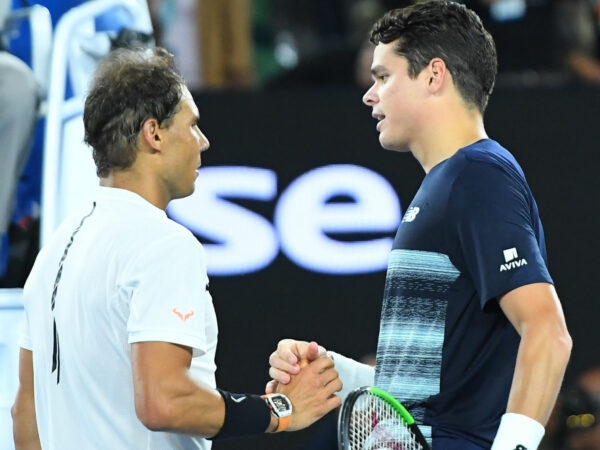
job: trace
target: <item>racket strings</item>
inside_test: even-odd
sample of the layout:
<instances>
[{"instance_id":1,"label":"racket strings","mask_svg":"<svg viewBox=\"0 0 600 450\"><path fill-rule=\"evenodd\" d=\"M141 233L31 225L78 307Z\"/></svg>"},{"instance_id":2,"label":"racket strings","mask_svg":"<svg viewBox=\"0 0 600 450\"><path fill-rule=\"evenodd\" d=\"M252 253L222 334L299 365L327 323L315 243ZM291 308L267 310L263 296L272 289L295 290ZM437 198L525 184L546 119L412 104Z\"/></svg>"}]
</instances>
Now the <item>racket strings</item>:
<instances>
[{"instance_id":1,"label":"racket strings","mask_svg":"<svg viewBox=\"0 0 600 450\"><path fill-rule=\"evenodd\" d=\"M355 450L422 450L423 448L417 440L407 424L402 419L393 407L379 397L369 393L360 397L354 406L354 411L350 418L351 422L349 430L350 449Z\"/></svg>"}]
</instances>

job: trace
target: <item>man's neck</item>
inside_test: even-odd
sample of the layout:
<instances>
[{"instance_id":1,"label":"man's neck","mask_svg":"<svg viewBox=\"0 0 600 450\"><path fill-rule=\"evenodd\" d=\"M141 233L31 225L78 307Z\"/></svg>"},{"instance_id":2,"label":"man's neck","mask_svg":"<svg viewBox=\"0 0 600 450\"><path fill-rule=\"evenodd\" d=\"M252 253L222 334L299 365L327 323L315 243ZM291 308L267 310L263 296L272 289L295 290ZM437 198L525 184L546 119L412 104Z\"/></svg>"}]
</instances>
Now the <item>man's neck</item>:
<instances>
[{"instance_id":1,"label":"man's neck","mask_svg":"<svg viewBox=\"0 0 600 450\"><path fill-rule=\"evenodd\" d=\"M482 118L478 112L463 110L454 111L450 111L434 119L428 124L421 137L415 141L411 147L411 151L426 173L438 164L454 155L458 150L487 137Z\"/></svg>"},{"instance_id":2,"label":"man's neck","mask_svg":"<svg viewBox=\"0 0 600 450\"><path fill-rule=\"evenodd\" d=\"M128 190L137 194L158 208L165 211L170 199L164 198L155 180L142 176L134 170L129 169L120 171L113 171L108 176L100 178L100 186L118 188Z\"/></svg>"}]
</instances>

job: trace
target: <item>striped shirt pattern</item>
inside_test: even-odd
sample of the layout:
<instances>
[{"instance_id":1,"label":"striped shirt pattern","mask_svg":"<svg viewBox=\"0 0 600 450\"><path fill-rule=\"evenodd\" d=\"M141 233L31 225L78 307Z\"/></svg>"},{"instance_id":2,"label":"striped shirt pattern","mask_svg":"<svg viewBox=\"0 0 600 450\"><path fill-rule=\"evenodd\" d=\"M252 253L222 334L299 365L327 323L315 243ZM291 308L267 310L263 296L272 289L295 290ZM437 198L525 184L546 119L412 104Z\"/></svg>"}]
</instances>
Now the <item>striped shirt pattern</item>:
<instances>
[{"instance_id":1,"label":"striped shirt pattern","mask_svg":"<svg viewBox=\"0 0 600 450\"><path fill-rule=\"evenodd\" d=\"M404 404L410 411L418 423L423 423L424 411L423 401L440 391L439 385L444 337L445 318L447 302L444 295L459 275L459 271L454 267L446 255L432 252L397 249L392 251L389 262L385 288L376 365L375 385L387 391ZM430 440L430 427L420 427L426 439Z\"/></svg>"}]
</instances>

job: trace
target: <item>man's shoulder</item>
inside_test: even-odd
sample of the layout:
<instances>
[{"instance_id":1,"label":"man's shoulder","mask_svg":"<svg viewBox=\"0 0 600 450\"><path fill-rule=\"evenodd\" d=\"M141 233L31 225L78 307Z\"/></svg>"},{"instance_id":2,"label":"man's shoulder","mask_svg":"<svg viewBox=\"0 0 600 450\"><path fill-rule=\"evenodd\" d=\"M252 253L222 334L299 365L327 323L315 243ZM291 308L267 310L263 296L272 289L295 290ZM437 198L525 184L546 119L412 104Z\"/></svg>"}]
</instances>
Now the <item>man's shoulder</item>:
<instances>
[{"instance_id":1,"label":"man's shoulder","mask_svg":"<svg viewBox=\"0 0 600 450\"><path fill-rule=\"evenodd\" d=\"M501 179L511 180L511 182L521 184L525 178L522 168L512 154L497 142L489 139L486 139L475 143L462 149L457 153L458 157L455 163L455 172L459 185L461 179L471 185L479 180L484 184L488 184Z\"/></svg>"},{"instance_id":2,"label":"man's shoulder","mask_svg":"<svg viewBox=\"0 0 600 450\"><path fill-rule=\"evenodd\" d=\"M487 164L499 167L519 167L518 163L512 153L496 141L491 139L483 139L460 150L465 160L469 162Z\"/></svg>"}]
</instances>

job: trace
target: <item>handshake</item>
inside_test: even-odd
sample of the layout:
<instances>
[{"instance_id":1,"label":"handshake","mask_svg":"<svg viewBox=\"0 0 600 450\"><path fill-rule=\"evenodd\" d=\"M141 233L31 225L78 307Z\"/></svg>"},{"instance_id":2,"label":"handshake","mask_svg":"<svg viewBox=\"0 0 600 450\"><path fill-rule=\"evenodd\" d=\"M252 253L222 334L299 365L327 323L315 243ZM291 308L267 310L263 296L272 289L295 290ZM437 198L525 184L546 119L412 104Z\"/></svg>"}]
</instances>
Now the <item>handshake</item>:
<instances>
[{"instance_id":1,"label":"handshake","mask_svg":"<svg viewBox=\"0 0 600 450\"><path fill-rule=\"evenodd\" d=\"M290 405L285 405L285 398L282 403L277 401L277 396L272 397L277 404L271 403L273 413L279 417L280 423L275 431L293 431L306 428L332 410L341 405L341 399L336 393L342 389L342 382L332 360L323 349L314 342L304 342L287 339L279 342L277 350L271 354L269 361L271 366L269 372L272 379L266 386L266 398L276 393L282 394L289 399Z\"/></svg>"}]
</instances>

